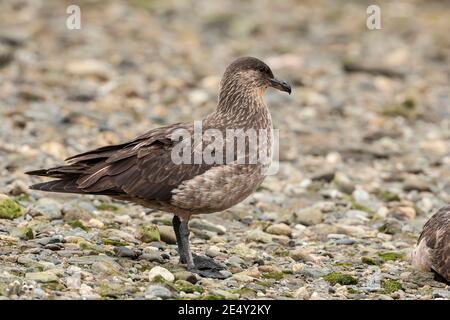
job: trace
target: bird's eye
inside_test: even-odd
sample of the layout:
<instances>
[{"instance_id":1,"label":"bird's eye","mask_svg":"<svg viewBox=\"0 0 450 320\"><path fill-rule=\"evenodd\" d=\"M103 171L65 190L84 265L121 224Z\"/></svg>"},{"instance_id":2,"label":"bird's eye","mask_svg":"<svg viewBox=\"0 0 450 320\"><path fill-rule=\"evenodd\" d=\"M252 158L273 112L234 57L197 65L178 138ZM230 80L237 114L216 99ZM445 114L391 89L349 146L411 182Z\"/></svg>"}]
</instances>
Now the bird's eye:
<instances>
[{"instance_id":1,"label":"bird's eye","mask_svg":"<svg viewBox=\"0 0 450 320\"><path fill-rule=\"evenodd\" d=\"M262 74L267 75L271 74L270 73L269 69L263 66L259 68L259 70Z\"/></svg>"}]
</instances>

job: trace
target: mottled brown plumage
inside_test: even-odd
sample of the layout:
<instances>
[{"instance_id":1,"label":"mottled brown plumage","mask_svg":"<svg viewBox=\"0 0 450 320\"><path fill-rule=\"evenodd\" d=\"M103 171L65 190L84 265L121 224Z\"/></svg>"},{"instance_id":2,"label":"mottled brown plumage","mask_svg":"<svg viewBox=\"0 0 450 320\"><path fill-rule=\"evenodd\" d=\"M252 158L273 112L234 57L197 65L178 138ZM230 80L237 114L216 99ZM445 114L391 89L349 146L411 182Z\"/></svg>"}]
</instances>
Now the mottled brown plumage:
<instances>
[{"instance_id":1,"label":"mottled brown plumage","mask_svg":"<svg viewBox=\"0 0 450 320\"><path fill-rule=\"evenodd\" d=\"M418 243L411 255L411 263L418 269L424 271L430 271L434 272L439 276L440 280L450 283L450 205L443 207L439 210L427 221L419 238Z\"/></svg>"},{"instance_id":2,"label":"mottled brown plumage","mask_svg":"<svg viewBox=\"0 0 450 320\"><path fill-rule=\"evenodd\" d=\"M130 141L116 145L107 146L73 156L67 159L69 165L29 172L29 174L54 178L58 180L32 185L32 189L44 191L102 195L108 195L118 199L130 201L149 207L173 213L187 223L191 214L217 212L228 208L243 200L259 186L264 178L262 171L264 165L260 163L252 164L225 163L177 164L170 158L175 144L171 137L177 130L184 129L192 134L194 130L194 123L179 123L154 129ZM275 79L271 70L266 64L255 58L247 57L235 60L226 70L220 84L218 105L215 111L202 120L202 130L214 129L224 133L228 129L264 129L271 133L272 123L270 114L263 100L264 91L270 86L291 93L290 85ZM192 266L192 258L181 256L181 260ZM272 140L268 140L268 150L271 150ZM176 234L180 243L183 235ZM190 251L181 245L180 250ZM174 220L175 229L179 222Z\"/></svg>"}]
</instances>

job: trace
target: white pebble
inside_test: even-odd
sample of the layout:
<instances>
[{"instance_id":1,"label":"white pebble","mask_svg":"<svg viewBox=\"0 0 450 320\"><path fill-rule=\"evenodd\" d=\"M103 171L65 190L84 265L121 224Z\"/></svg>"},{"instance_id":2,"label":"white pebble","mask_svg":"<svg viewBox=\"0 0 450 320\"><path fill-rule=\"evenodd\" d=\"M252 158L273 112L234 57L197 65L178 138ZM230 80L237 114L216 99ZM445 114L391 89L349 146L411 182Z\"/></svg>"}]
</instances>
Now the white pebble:
<instances>
[{"instance_id":1,"label":"white pebble","mask_svg":"<svg viewBox=\"0 0 450 320\"><path fill-rule=\"evenodd\" d=\"M161 276L164 279L169 282L173 282L175 279L174 275L171 272L164 268L159 266L156 266L150 270L148 276L150 281L153 281L157 276Z\"/></svg>"}]
</instances>

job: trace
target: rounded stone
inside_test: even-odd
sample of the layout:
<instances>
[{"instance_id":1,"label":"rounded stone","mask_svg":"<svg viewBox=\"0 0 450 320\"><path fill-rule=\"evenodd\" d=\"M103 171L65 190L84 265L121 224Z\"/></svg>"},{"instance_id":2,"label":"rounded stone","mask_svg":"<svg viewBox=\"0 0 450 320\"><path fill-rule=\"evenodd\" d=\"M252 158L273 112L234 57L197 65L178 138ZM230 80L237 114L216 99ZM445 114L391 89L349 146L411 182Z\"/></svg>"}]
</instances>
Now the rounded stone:
<instances>
[{"instance_id":1,"label":"rounded stone","mask_svg":"<svg viewBox=\"0 0 450 320\"><path fill-rule=\"evenodd\" d=\"M165 280L169 282L173 282L175 279L175 277L171 272L164 268L159 266L154 266L149 272L148 277L150 281L152 281L159 276L163 278Z\"/></svg>"}]
</instances>

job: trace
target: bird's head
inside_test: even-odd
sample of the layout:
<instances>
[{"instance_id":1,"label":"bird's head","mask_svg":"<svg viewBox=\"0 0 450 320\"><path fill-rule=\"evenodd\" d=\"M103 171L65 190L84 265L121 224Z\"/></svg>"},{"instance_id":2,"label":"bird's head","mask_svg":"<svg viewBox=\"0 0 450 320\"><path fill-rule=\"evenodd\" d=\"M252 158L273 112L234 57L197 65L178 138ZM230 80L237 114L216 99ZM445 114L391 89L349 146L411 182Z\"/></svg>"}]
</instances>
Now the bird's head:
<instances>
[{"instance_id":1,"label":"bird's head","mask_svg":"<svg viewBox=\"0 0 450 320\"><path fill-rule=\"evenodd\" d=\"M284 91L290 94L291 92L291 87L287 82L276 79L273 74L269 66L259 59L251 57L243 57L235 60L228 66L221 81L221 94L228 94L236 92L250 92L262 95L268 87L272 87L281 91Z\"/></svg>"}]
</instances>

